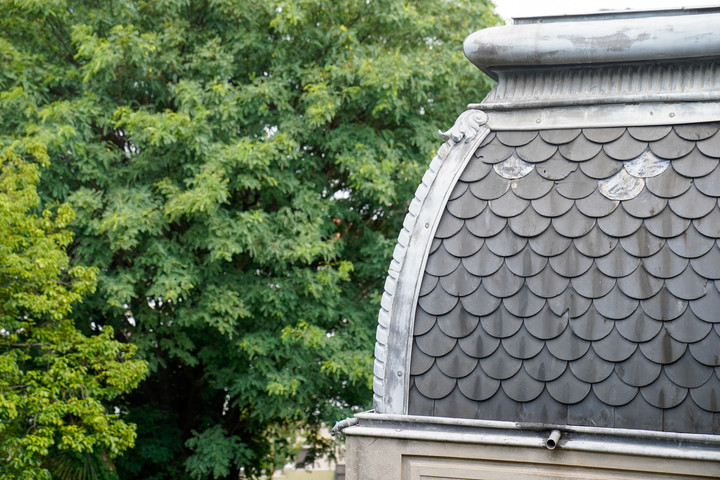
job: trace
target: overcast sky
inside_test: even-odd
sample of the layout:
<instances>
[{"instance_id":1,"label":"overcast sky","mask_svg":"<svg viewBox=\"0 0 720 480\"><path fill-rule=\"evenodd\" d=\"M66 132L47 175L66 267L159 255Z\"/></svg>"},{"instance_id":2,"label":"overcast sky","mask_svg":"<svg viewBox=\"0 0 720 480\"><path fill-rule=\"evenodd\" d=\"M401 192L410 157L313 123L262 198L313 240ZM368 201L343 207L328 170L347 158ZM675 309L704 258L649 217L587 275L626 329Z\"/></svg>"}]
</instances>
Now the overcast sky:
<instances>
[{"instance_id":1,"label":"overcast sky","mask_svg":"<svg viewBox=\"0 0 720 480\"><path fill-rule=\"evenodd\" d=\"M569 0L494 0L497 13L507 20L514 17L549 15L558 15L576 13L586 13L607 10L641 9L641 10L699 6L706 6L711 5L720 6L720 0Z\"/></svg>"}]
</instances>

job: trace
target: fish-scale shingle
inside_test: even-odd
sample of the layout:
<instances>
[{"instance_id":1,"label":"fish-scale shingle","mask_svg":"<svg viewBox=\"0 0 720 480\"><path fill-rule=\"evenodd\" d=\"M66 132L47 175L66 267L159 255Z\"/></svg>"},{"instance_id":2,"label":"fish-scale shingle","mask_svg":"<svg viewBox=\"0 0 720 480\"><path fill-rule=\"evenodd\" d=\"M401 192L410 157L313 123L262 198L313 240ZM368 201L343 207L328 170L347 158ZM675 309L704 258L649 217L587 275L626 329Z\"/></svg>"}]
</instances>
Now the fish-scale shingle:
<instances>
[{"instance_id":1,"label":"fish-scale shingle","mask_svg":"<svg viewBox=\"0 0 720 480\"><path fill-rule=\"evenodd\" d=\"M494 254L501 257L511 257L521 252L527 243L527 238L516 235L511 228L507 227L496 235L486 239L486 247Z\"/></svg>"},{"instance_id":2,"label":"fish-scale shingle","mask_svg":"<svg viewBox=\"0 0 720 480\"><path fill-rule=\"evenodd\" d=\"M438 226L425 269L414 326L408 413L417 414L706 433L720 433L720 346L720 245L720 123L696 125L491 132L477 149L454 188Z\"/></svg>"},{"instance_id":3,"label":"fish-scale shingle","mask_svg":"<svg viewBox=\"0 0 720 480\"><path fill-rule=\"evenodd\" d=\"M646 185L649 191L655 195L664 198L673 198L677 197L689 189L693 180L676 172L674 168L668 168L662 174L646 179Z\"/></svg>"},{"instance_id":4,"label":"fish-scale shingle","mask_svg":"<svg viewBox=\"0 0 720 480\"><path fill-rule=\"evenodd\" d=\"M606 154L610 157L617 160L631 160L636 158L642 154L646 149L648 145L647 142L641 141L634 138L626 131L622 136L617 139L603 145L602 147Z\"/></svg>"},{"instance_id":5,"label":"fish-scale shingle","mask_svg":"<svg viewBox=\"0 0 720 480\"><path fill-rule=\"evenodd\" d=\"M684 232L690 224L690 220L682 217L674 213L669 205L661 212L655 216L644 220L644 225L650 233L658 237L667 239L678 236Z\"/></svg>"},{"instance_id":6,"label":"fish-scale shingle","mask_svg":"<svg viewBox=\"0 0 720 480\"><path fill-rule=\"evenodd\" d=\"M599 226L595 226L588 233L581 237L574 239L572 247L574 246L579 253L589 258L593 258L597 261L609 255L615 248L618 242L618 239L607 234Z\"/></svg>"},{"instance_id":7,"label":"fish-scale shingle","mask_svg":"<svg viewBox=\"0 0 720 480\"><path fill-rule=\"evenodd\" d=\"M548 180L557 181L567 178L572 173L578 169L578 164L576 163L568 162L566 158L564 158L560 152L558 152L548 160L539 165L537 165L536 170L540 176Z\"/></svg>"},{"instance_id":8,"label":"fish-scale shingle","mask_svg":"<svg viewBox=\"0 0 720 480\"><path fill-rule=\"evenodd\" d=\"M663 322L663 326L667 329L669 335L676 340L687 344L691 344L699 341L706 337L712 328L712 324L701 320L693 313L691 309L686 309L686 311L678 318L669 322Z\"/></svg>"},{"instance_id":9,"label":"fish-scale shingle","mask_svg":"<svg viewBox=\"0 0 720 480\"><path fill-rule=\"evenodd\" d=\"M487 176L492 169L492 164L481 161L472 161L463 172L456 187L456 189L459 188L464 192L469 183L473 183L481 180ZM452 193L451 198L456 198L459 194Z\"/></svg>"},{"instance_id":10,"label":"fish-scale shingle","mask_svg":"<svg viewBox=\"0 0 720 480\"><path fill-rule=\"evenodd\" d=\"M705 139L697 142L697 146L700 151L704 154L711 157L720 157L720 131L711 136Z\"/></svg>"},{"instance_id":11,"label":"fish-scale shingle","mask_svg":"<svg viewBox=\"0 0 720 480\"><path fill-rule=\"evenodd\" d=\"M519 276L526 277L531 277L541 272L548 263L548 258L539 254L535 253L529 245L526 245L522 250L513 256L505 258L505 263L510 270L510 271ZM718 250L718 255L720 259L720 250Z\"/></svg>"},{"instance_id":12,"label":"fish-scale shingle","mask_svg":"<svg viewBox=\"0 0 720 480\"><path fill-rule=\"evenodd\" d=\"M622 247L616 244L614 248L609 251L606 255L596 258L595 263L600 271L607 276L614 278L619 278L630 274L637 269L641 262L641 259L634 256L625 251ZM644 265L647 270L647 262Z\"/></svg>"},{"instance_id":13,"label":"fish-scale shingle","mask_svg":"<svg viewBox=\"0 0 720 480\"><path fill-rule=\"evenodd\" d=\"M456 257L461 258L467 258L478 252L484 245L484 239L475 237L468 229L467 225L463 225L462 229L452 236L444 240L443 244L447 252Z\"/></svg>"},{"instance_id":14,"label":"fish-scale shingle","mask_svg":"<svg viewBox=\"0 0 720 480\"><path fill-rule=\"evenodd\" d=\"M544 182L541 180L541 176L536 169L532 169L532 171L525 176L517 180L511 184L511 188L517 196L526 200L532 200L544 197L549 193L553 186L552 182Z\"/></svg>"},{"instance_id":15,"label":"fish-scale shingle","mask_svg":"<svg viewBox=\"0 0 720 480\"><path fill-rule=\"evenodd\" d=\"M707 382L713 374L713 369L705 365L699 365L690 352L686 350L679 360L663 367L664 372L670 380L678 386L691 389L699 387L707 383Z\"/></svg>"},{"instance_id":16,"label":"fish-scale shingle","mask_svg":"<svg viewBox=\"0 0 720 480\"><path fill-rule=\"evenodd\" d=\"M694 271L705 278L715 280L720 279L720 251L716 243L709 251L702 256L691 260L690 263Z\"/></svg>"},{"instance_id":17,"label":"fish-scale shingle","mask_svg":"<svg viewBox=\"0 0 720 480\"><path fill-rule=\"evenodd\" d=\"M437 325L444 334L450 337L457 338L462 338L472 333L476 328L480 318L469 313L459 304L454 309L445 315L437 317Z\"/></svg>"},{"instance_id":18,"label":"fish-scale shingle","mask_svg":"<svg viewBox=\"0 0 720 480\"><path fill-rule=\"evenodd\" d=\"M668 240L667 244L674 253L685 258L696 258L705 255L715 244L715 239L707 237L699 233L695 227L691 225L683 234Z\"/></svg>"},{"instance_id":19,"label":"fish-scale shingle","mask_svg":"<svg viewBox=\"0 0 720 480\"><path fill-rule=\"evenodd\" d=\"M588 140L584 134L580 134L570 142L559 145L558 151L565 159L577 162L588 160L592 158L599 153L602 148L602 145Z\"/></svg>"},{"instance_id":20,"label":"fish-scale shingle","mask_svg":"<svg viewBox=\"0 0 720 480\"><path fill-rule=\"evenodd\" d=\"M477 316L483 316L492 314L502 302L501 298L491 295L482 284L470 294L460 299L460 303L465 311Z\"/></svg>"},{"instance_id":21,"label":"fish-scale shingle","mask_svg":"<svg viewBox=\"0 0 720 480\"><path fill-rule=\"evenodd\" d=\"M598 219L597 223L600 229L606 234L614 238L619 238L629 242L634 240L623 238L628 237L637 238L641 244L645 240L642 236L647 229L643 226L642 218L637 218L630 214L623 208L616 208L613 212L606 216Z\"/></svg>"},{"instance_id":22,"label":"fish-scale shingle","mask_svg":"<svg viewBox=\"0 0 720 480\"><path fill-rule=\"evenodd\" d=\"M524 323L526 328L537 338L543 340L547 340L555 338L561 334L566 328L568 321L568 314L559 315L551 310L548 303L546 306L536 314L526 318Z\"/></svg>"},{"instance_id":23,"label":"fish-scale shingle","mask_svg":"<svg viewBox=\"0 0 720 480\"><path fill-rule=\"evenodd\" d=\"M509 219L508 223L511 231L517 235L523 237L534 237L545 231L551 225L551 219L540 215L532 208L526 208L523 212L516 216Z\"/></svg>"},{"instance_id":24,"label":"fish-scale shingle","mask_svg":"<svg viewBox=\"0 0 720 480\"><path fill-rule=\"evenodd\" d=\"M526 370L520 369L515 375L501 382L501 386L504 392L514 401L522 403L531 401L537 398L542 392L545 387L545 382L537 380L529 375Z\"/></svg>"},{"instance_id":25,"label":"fish-scale shingle","mask_svg":"<svg viewBox=\"0 0 720 480\"><path fill-rule=\"evenodd\" d=\"M523 160L527 162L532 162L534 163L543 162L553 156L557 150L557 146L544 140L541 136L537 135L533 140L526 144L518 147L516 150L518 156Z\"/></svg>"},{"instance_id":26,"label":"fish-scale shingle","mask_svg":"<svg viewBox=\"0 0 720 480\"><path fill-rule=\"evenodd\" d=\"M641 302L643 311L654 319L664 321L674 320L684 313L688 305L688 302L673 295L666 288L662 288L656 295Z\"/></svg>"},{"instance_id":27,"label":"fish-scale shingle","mask_svg":"<svg viewBox=\"0 0 720 480\"><path fill-rule=\"evenodd\" d=\"M583 356L569 363L570 369L577 378L586 383L591 384L596 384L608 378L614 372L614 363L606 361L596 354L593 348L589 348Z\"/></svg>"},{"instance_id":28,"label":"fish-scale shingle","mask_svg":"<svg viewBox=\"0 0 720 480\"><path fill-rule=\"evenodd\" d=\"M536 315L546 304L545 299L534 294L526 285L522 287L519 291L510 297L503 298L503 305L509 313L517 317L524 318Z\"/></svg>"},{"instance_id":29,"label":"fish-scale shingle","mask_svg":"<svg viewBox=\"0 0 720 480\"><path fill-rule=\"evenodd\" d=\"M621 321L615 322L616 327L621 336L632 342L639 343L646 342L656 337L665 324L665 323L654 319L645 314L642 309L638 309L632 315Z\"/></svg>"},{"instance_id":30,"label":"fish-scale shingle","mask_svg":"<svg viewBox=\"0 0 720 480\"><path fill-rule=\"evenodd\" d=\"M672 164L675 171L681 175L692 178L705 177L715 170L718 164L717 159L705 155L696 147L684 157L673 160ZM694 184L699 187L699 181Z\"/></svg>"},{"instance_id":31,"label":"fish-scale shingle","mask_svg":"<svg viewBox=\"0 0 720 480\"><path fill-rule=\"evenodd\" d=\"M716 122L707 122L709 123L690 125L679 125L674 127L675 132L681 137L687 140L695 141L707 139L707 138L711 137L717 133L720 127L720 123Z\"/></svg>"},{"instance_id":32,"label":"fish-scale shingle","mask_svg":"<svg viewBox=\"0 0 720 480\"><path fill-rule=\"evenodd\" d=\"M487 202L479 200L473 196L469 189L466 189L462 194L448 202L447 207L448 212L454 217L465 220L473 218L479 215L487 206Z\"/></svg>"},{"instance_id":33,"label":"fish-scale shingle","mask_svg":"<svg viewBox=\"0 0 720 480\"><path fill-rule=\"evenodd\" d=\"M591 384L583 382L573 375L570 369L566 369L561 376L554 380L547 383L547 390L555 401L561 404L570 405L575 404L581 401L587 396L591 389Z\"/></svg>"},{"instance_id":34,"label":"fish-scale shingle","mask_svg":"<svg viewBox=\"0 0 720 480\"><path fill-rule=\"evenodd\" d=\"M582 172L589 177L599 180L609 178L618 173L623 168L625 163L611 158L605 152L601 150L597 155L589 160L580 163L579 165Z\"/></svg>"},{"instance_id":35,"label":"fish-scale shingle","mask_svg":"<svg viewBox=\"0 0 720 480\"><path fill-rule=\"evenodd\" d=\"M552 355L562 360L570 361L574 361L584 356L589 349L591 343L580 338L569 328L565 328L565 330L558 336L546 342L547 348Z\"/></svg>"},{"instance_id":36,"label":"fish-scale shingle","mask_svg":"<svg viewBox=\"0 0 720 480\"><path fill-rule=\"evenodd\" d=\"M470 374L458 380L458 388L461 393L468 398L475 401L483 401L493 397L500 387L500 381L488 376L478 364Z\"/></svg>"},{"instance_id":37,"label":"fish-scale shingle","mask_svg":"<svg viewBox=\"0 0 720 480\"><path fill-rule=\"evenodd\" d=\"M612 142L621 137L627 130L623 127L604 127L602 128L587 128L583 130L583 135L592 142L600 143L602 144Z\"/></svg>"},{"instance_id":38,"label":"fish-scale shingle","mask_svg":"<svg viewBox=\"0 0 720 480\"><path fill-rule=\"evenodd\" d=\"M711 238L720 238L720 209L716 206L708 215L703 218L693 220L693 224L700 233Z\"/></svg>"},{"instance_id":39,"label":"fish-scale shingle","mask_svg":"<svg viewBox=\"0 0 720 480\"><path fill-rule=\"evenodd\" d=\"M526 176L533 170L533 165L522 160L515 155L511 155L510 157L503 161L494 165L493 170L500 176L509 180L517 180Z\"/></svg>"},{"instance_id":40,"label":"fish-scale shingle","mask_svg":"<svg viewBox=\"0 0 720 480\"><path fill-rule=\"evenodd\" d=\"M695 147L695 141L686 140L676 134L672 129L667 135L657 141L649 143L650 150L658 156L667 159L675 159L683 157L691 152Z\"/></svg>"},{"instance_id":41,"label":"fish-scale shingle","mask_svg":"<svg viewBox=\"0 0 720 480\"><path fill-rule=\"evenodd\" d=\"M558 274L569 279L580 276L587 272L593 265L593 258L587 256L580 252L578 248L572 243L567 250L560 254L550 258L549 263L552 269ZM596 242L591 242L592 246L588 248L594 251Z\"/></svg>"},{"instance_id":42,"label":"fish-scale shingle","mask_svg":"<svg viewBox=\"0 0 720 480\"><path fill-rule=\"evenodd\" d=\"M526 145L538 136L538 131L504 131L496 133L496 139L500 141L501 143L510 147L520 147Z\"/></svg>"},{"instance_id":43,"label":"fish-scale shingle","mask_svg":"<svg viewBox=\"0 0 720 480\"><path fill-rule=\"evenodd\" d=\"M598 186L597 180L587 176L580 169L576 169L563 179L557 181L555 189L565 198L574 200L586 197L592 193Z\"/></svg>"},{"instance_id":44,"label":"fish-scale shingle","mask_svg":"<svg viewBox=\"0 0 720 480\"><path fill-rule=\"evenodd\" d=\"M714 196L720 196L720 187L718 183L720 180L720 170L716 168L712 173L704 177L695 180L697 190L707 197L703 201L704 213L707 214L712 207L708 204L714 203L707 200L710 199L715 200ZM702 196L695 192L695 198ZM697 215L695 218L700 218Z\"/></svg>"},{"instance_id":45,"label":"fish-scale shingle","mask_svg":"<svg viewBox=\"0 0 720 480\"><path fill-rule=\"evenodd\" d=\"M661 139L671 132L673 128L670 126L648 126L644 127L628 127L628 133L637 140L647 142L653 142Z\"/></svg>"},{"instance_id":46,"label":"fish-scale shingle","mask_svg":"<svg viewBox=\"0 0 720 480\"><path fill-rule=\"evenodd\" d=\"M546 343L531 334L523 325L514 335L502 339L503 348L512 356L519 359L528 359L533 357L540 353Z\"/></svg>"},{"instance_id":47,"label":"fish-scale shingle","mask_svg":"<svg viewBox=\"0 0 720 480\"><path fill-rule=\"evenodd\" d=\"M688 389L680 386L672 382L665 374L661 372L659 377L652 383L645 387L641 388L641 394L646 401L655 407L663 410L675 407L681 403L686 397L688 393Z\"/></svg>"}]
</instances>

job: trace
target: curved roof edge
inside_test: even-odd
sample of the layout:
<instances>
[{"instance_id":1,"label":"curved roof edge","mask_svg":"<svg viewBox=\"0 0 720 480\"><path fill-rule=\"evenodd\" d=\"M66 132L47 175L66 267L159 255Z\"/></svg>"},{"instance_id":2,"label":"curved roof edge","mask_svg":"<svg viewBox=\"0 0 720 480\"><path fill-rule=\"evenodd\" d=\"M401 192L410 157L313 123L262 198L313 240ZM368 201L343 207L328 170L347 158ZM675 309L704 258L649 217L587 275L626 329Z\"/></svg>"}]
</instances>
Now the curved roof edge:
<instances>
[{"instance_id":1,"label":"curved roof edge","mask_svg":"<svg viewBox=\"0 0 720 480\"><path fill-rule=\"evenodd\" d=\"M376 336L373 389L373 400L375 411L388 414L406 414L408 409L409 374L415 312L422 278L430 247L446 203L454 185L480 143L490 131L485 125L488 119L484 112L477 110L467 110L460 115L451 129L444 133L440 132L445 142L440 148L424 176L409 207L393 255L381 302Z\"/></svg>"},{"instance_id":2,"label":"curved roof edge","mask_svg":"<svg viewBox=\"0 0 720 480\"><path fill-rule=\"evenodd\" d=\"M720 30L716 27L720 21L720 9L698 9L695 14L693 10L679 10L660 16L645 16L646 12L639 12L633 17L631 13L602 15L595 18L586 15L578 21L537 20L543 23L525 23L487 28L471 34L464 42L464 52L468 59L479 68L492 76L494 71L516 67L614 63L715 57L720 56Z\"/></svg>"}]
</instances>

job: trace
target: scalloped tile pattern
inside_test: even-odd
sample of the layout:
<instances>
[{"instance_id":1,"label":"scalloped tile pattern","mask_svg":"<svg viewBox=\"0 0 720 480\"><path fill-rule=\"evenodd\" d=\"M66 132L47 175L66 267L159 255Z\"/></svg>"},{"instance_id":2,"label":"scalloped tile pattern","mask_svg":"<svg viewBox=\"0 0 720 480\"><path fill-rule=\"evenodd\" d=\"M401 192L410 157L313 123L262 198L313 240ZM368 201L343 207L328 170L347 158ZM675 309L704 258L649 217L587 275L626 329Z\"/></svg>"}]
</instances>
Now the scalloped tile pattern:
<instances>
[{"instance_id":1,"label":"scalloped tile pattern","mask_svg":"<svg viewBox=\"0 0 720 480\"><path fill-rule=\"evenodd\" d=\"M409 414L414 414L720 434L720 157L718 123L676 126L522 132L495 132L481 145L455 187L439 225L422 282L414 329Z\"/></svg>"}]
</instances>

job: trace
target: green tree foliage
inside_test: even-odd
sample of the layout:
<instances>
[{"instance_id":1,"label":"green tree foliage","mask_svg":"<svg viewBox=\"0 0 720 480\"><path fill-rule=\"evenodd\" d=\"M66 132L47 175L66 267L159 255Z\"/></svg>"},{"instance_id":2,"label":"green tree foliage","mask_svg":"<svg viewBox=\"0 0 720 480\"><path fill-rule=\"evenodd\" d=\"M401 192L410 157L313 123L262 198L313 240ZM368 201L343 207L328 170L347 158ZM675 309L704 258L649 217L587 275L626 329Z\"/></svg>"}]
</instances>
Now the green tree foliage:
<instances>
[{"instance_id":1,"label":"green tree foliage","mask_svg":"<svg viewBox=\"0 0 720 480\"><path fill-rule=\"evenodd\" d=\"M150 376L126 401L129 418L139 426L135 451L117 464L124 478L231 478L271 470L293 450L297 431L308 432L308 442L323 448L317 428L369 406L376 313L388 263L409 199L438 144L437 129L449 127L468 101L479 101L489 85L461 55L461 42L471 31L497 22L486 0L242 0L116 0L105 2L70 0L15 0L0 3L0 133L47 146L52 162L42 181L45 202L70 201L77 213L72 254L80 263L99 267L99 287L78 312L135 347L150 366Z\"/></svg>"},{"instance_id":2,"label":"green tree foliage","mask_svg":"<svg viewBox=\"0 0 720 480\"><path fill-rule=\"evenodd\" d=\"M79 332L69 318L72 305L94 289L96 269L70 265L65 250L73 237L66 227L74 216L69 204L62 204L55 213L45 210L38 214L34 212L40 201L36 189L39 167L6 148L0 155L0 360L0 480L50 478L50 470L59 478L84 478L79 476L64 476L77 468L93 471L95 476L112 471L112 459L133 445L135 435L134 426L123 421L107 406L114 398L136 386L145 375L145 362L130 360L136 347L115 341L110 325L99 334L88 337ZM34 149L41 160L45 157L41 149Z\"/></svg>"}]
</instances>

